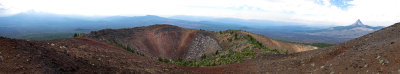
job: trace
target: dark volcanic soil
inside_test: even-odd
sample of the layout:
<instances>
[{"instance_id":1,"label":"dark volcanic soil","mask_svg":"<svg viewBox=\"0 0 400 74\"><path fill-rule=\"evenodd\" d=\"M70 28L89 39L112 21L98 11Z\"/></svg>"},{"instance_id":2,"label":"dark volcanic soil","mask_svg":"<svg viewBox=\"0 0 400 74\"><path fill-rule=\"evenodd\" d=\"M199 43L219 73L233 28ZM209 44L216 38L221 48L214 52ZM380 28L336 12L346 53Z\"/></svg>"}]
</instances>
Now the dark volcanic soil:
<instances>
[{"instance_id":1,"label":"dark volcanic soil","mask_svg":"<svg viewBox=\"0 0 400 74\"><path fill-rule=\"evenodd\" d=\"M164 63L145 57L137 55L120 48L88 39L77 38L73 39L67 39L48 41L36 42L38 41L30 41L10 39L4 38L0 38L0 63L0 72L3 73L67 73L71 72L90 73L162 73L166 71L169 72L186 72L182 69L176 69L181 67L173 65Z\"/></svg>"},{"instance_id":2,"label":"dark volcanic soil","mask_svg":"<svg viewBox=\"0 0 400 74\"><path fill-rule=\"evenodd\" d=\"M100 37L91 39L87 38L76 38L56 40L46 41L29 41L4 38L0 37L0 72L5 73L91 73L314 73L321 74L332 73L337 74L374 73L395 74L400 72L400 23L396 24L378 31L344 43L331 47L308 51L290 54L269 54L265 56L247 60L241 63L228 65L223 65L212 67L191 67L179 66L172 64L162 63L150 58L150 56L141 56L127 51L118 47L116 47ZM160 28L154 31L144 32L138 35L161 36L166 39L153 40L149 40L153 37L139 37L140 40L148 38L148 41L142 41L151 44L160 41L161 42L169 38L182 38L175 41L176 42L183 42L193 34L198 35L192 31L179 32L179 29L166 29L167 32L157 32L157 30L166 30L164 29ZM110 36L104 38L116 38L117 42L126 43L135 41L129 41L130 35L129 36L128 40L122 40L127 37L121 37L110 35L98 35L101 36ZM154 46L160 48L179 48L180 44L165 44L167 45ZM166 51L166 50L151 49L151 50ZM139 27L133 30L141 30ZM143 45L143 47L151 47L147 45ZM126 32L130 32L128 28ZM144 29L141 31L149 31ZM130 34L137 34L136 32ZM156 54L160 55L164 54Z\"/></svg>"}]
</instances>

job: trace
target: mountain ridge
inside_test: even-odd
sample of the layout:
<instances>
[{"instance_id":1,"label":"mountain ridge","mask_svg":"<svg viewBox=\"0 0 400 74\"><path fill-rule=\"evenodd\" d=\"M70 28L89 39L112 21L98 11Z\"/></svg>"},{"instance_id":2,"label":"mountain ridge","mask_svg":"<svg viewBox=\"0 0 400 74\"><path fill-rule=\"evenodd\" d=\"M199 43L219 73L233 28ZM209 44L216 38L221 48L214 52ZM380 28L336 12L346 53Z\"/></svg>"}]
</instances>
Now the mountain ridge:
<instances>
[{"instance_id":1,"label":"mountain ridge","mask_svg":"<svg viewBox=\"0 0 400 74\"><path fill-rule=\"evenodd\" d=\"M323 27L312 27L301 25L295 25L299 23L289 23L273 21L257 20L249 20L229 18L214 18L208 19L208 17L202 18L207 20L199 21L187 21L191 19L175 19L171 17L163 17L151 15L145 16L93 16L93 17L73 15L60 15L47 13L33 12L34 13L29 13L11 16L0 17L0 23L2 24L0 28L0 35L5 37L22 39L37 40L43 40L58 39L68 37L72 37L74 33L90 33L88 32L93 31L110 28L113 29L146 26L154 24L171 24L186 28L195 29L199 29L217 31L222 31L231 29L234 30L245 30L250 32L268 36L272 38L277 40L281 40L293 42L308 43L330 43L332 44L341 43L354 38L368 33L359 33L352 34L340 33L327 33ZM376 30L382 27L375 27L365 26L367 27L358 28L351 30L351 27L336 27L331 29L338 29L342 28L347 29L346 32L351 31L349 32L360 30ZM63 34L64 37L55 35Z\"/></svg>"},{"instance_id":2,"label":"mountain ridge","mask_svg":"<svg viewBox=\"0 0 400 74\"><path fill-rule=\"evenodd\" d=\"M306 34L317 36L324 36L331 37L346 38L350 39L359 37L366 34L373 32L382 28L383 28L382 26L374 27L366 25L364 25L359 18L356 22L350 25L346 26L341 26L333 27L326 29L318 30L309 32Z\"/></svg>"}]
</instances>

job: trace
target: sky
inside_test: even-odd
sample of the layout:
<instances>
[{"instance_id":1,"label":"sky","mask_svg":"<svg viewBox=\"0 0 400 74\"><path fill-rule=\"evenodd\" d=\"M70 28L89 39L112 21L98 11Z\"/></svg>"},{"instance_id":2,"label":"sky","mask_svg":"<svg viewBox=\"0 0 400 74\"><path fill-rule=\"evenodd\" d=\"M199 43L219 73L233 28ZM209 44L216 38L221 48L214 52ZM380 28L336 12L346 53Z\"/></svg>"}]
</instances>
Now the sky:
<instances>
[{"instance_id":1,"label":"sky","mask_svg":"<svg viewBox=\"0 0 400 74\"><path fill-rule=\"evenodd\" d=\"M349 25L353 23L359 18L365 24L375 26L388 26L400 21L400 12L398 4L400 0L0 0L0 16L3 16L15 14L23 12L32 11L60 14L70 14L90 16L113 16L117 15L126 16L132 16L155 15L166 17L178 15L200 16L248 19L261 20L265 20L300 23L310 25Z\"/></svg>"}]
</instances>

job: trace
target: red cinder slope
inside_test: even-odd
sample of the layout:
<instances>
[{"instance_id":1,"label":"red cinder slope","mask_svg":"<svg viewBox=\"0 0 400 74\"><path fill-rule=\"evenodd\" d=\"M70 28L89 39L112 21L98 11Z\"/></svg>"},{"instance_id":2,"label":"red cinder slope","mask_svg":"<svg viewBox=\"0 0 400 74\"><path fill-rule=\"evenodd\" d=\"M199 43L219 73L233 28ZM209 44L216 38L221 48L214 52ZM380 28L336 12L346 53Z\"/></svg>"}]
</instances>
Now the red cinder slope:
<instances>
[{"instance_id":1,"label":"red cinder slope","mask_svg":"<svg viewBox=\"0 0 400 74\"><path fill-rule=\"evenodd\" d=\"M140 27L129 29L121 29L115 30L109 29L92 32L87 37L102 41L108 41L112 40L129 47L140 52L153 57L159 57L173 59L182 58L186 60L195 60L200 58L204 54L211 54L211 52L215 52L216 50L220 50L222 49L219 45L216 39L209 33L196 30L188 29L184 29L176 26L168 25L152 25L154 26Z\"/></svg>"}]
</instances>

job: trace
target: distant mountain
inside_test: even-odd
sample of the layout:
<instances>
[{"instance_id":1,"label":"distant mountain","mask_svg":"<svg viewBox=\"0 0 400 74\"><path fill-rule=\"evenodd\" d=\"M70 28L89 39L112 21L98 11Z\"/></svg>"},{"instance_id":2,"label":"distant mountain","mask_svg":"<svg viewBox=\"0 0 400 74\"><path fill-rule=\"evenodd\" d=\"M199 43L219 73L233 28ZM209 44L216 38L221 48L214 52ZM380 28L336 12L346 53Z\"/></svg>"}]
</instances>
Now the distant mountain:
<instances>
[{"instance_id":1,"label":"distant mountain","mask_svg":"<svg viewBox=\"0 0 400 74\"><path fill-rule=\"evenodd\" d=\"M351 25L354 25L365 26L360 20L359 18L354 24Z\"/></svg>"},{"instance_id":2,"label":"distant mountain","mask_svg":"<svg viewBox=\"0 0 400 74\"><path fill-rule=\"evenodd\" d=\"M382 28L384 27L380 26L374 27L366 25L365 25L358 19L356 22L348 26L341 26L333 27L326 29L312 31L306 34L318 36L320 36L332 37L343 38L350 38L348 39L356 38L369 33L373 32Z\"/></svg>"},{"instance_id":3,"label":"distant mountain","mask_svg":"<svg viewBox=\"0 0 400 74\"><path fill-rule=\"evenodd\" d=\"M172 16L167 18L174 19L176 19L190 21L194 21L199 22L197 21L216 22L225 23L238 25L252 27L250 28L263 29L283 29L300 30L306 30L318 28L316 29L325 28L326 25L320 26L315 26L311 27L307 26L304 24L289 22L276 21L266 20L260 20L248 19L230 18L221 18L215 17L197 16L190 16L182 15L178 15L176 16Z\"/></svg>"},{"instance_id":4,"label":"distant mountain","mask_svg":"<svg viewBox=\"0 0 400 74\"><path fill-rule=\"evenodd\" d=\"M288 41L295 42L299 42L304 43L302 42L311 43L340 43L346 41L350 39L345 39L333 37L318 36L312 35L308 35L307 32L310 31L319 30L327 28L330 28L326 25L320 26L308 26L304 24L277 21L263 20L251 20L232 18L218 18L214 17L196 16L189 16L179 15L177 16L167 17L171 19L176 19L189 21L200 22L207 22L216 24L219 23L228 23L234 26L246 26L246 28L234 28L232 29L237 29L249 31L250 32L259 34L270 37L274 39Z\"/></svg>"},{"instance_id":5,"label":"distant mountain","mask_svg":"<svg viewBox=\"0 0 400 74\"><path fill-rule=\"evenodd\" d=\"M230 29L239 29L246 28L245 26L241 26L222 23L212 22L198 22L181 20L175 19L171 19L152 15L140 16L100 16L102 17L96 16L88 16L66 15L52 14L48 13L32 12L25 12L27 13L22 13L9 16L0 17L0 36L15 38L22 38L26 39L26 37L30 37L33 35L49 34L56 33L80 33L84 32L86 33L97 30L109 28L115 29L120 28L129 28L142 26L146 26L156 24L173 24L181 27L195 29L200 29L218 31Z\"/></svg>"}]
</instances>

